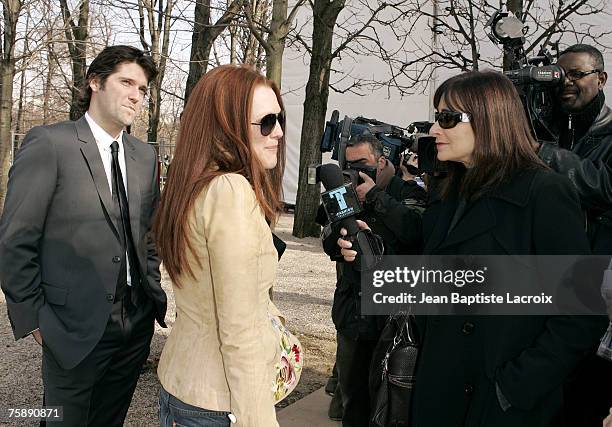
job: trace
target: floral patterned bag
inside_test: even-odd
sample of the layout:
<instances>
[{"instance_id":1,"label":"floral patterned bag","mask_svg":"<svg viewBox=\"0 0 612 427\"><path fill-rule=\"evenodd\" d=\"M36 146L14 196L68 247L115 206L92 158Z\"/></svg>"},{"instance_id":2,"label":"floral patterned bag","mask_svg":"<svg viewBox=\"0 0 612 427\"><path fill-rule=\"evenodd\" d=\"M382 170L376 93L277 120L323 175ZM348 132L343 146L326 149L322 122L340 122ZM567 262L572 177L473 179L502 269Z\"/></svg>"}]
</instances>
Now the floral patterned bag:
<instances>
[{"instance_id":1,"label":"floral patterned bag","mask_svg":"<svg viewBox=\"0 0 612 427\"><path fill-rule=\"evenodd\" d=\"M278 335L281 353L280 360L275 366L276 376L272 389L274 396L275 404L281 401L291 393L297 385L301 376L304 361L304 357L301 344L295 335L294 335L286 328L278 317L270 315L270 319L273 326Z\"/></svg>"}]
</instances>

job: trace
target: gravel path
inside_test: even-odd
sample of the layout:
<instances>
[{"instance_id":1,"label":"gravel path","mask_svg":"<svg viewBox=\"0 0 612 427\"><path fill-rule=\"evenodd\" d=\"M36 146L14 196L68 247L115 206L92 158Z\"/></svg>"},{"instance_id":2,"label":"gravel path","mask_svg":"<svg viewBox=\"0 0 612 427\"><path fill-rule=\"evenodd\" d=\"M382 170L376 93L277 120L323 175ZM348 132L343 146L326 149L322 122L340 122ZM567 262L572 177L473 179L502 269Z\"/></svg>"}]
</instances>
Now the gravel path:
<instances>
[{"instance_id":1,"label":"gravel path","mask_svg":"<svg viewBox=\"0 0 612 427\"><path fill-rule=\"evenodd\" d=\"M335 330L330 318L335 278L334 264L322 252L319 239L312 238L298 239L291 237L292 215L283 215L276 229L276 234L287 243L287 249L280 263L278 282L274 294L275 302L288 321L288 327L297 334L305 349L305 366L300 383L294 392L278 406L285 406L322 386L331 370L335 351ZM0 294L0 408L21 407L37 408L42 405L42 385L40 377L41 350L32 338L14 341L6 312L4 296ZM151 348L151 354L138 384L125 426L157 426L157 398L159 386L155 372L156 364L169 331L157 327ZM169 328L173 323L175 308L169 278L164 275L162 284L169 297L167 321ZM36 421L6 423L6 419L0 419L0 425L39 425Z\"/></svg>"}]
</instances>

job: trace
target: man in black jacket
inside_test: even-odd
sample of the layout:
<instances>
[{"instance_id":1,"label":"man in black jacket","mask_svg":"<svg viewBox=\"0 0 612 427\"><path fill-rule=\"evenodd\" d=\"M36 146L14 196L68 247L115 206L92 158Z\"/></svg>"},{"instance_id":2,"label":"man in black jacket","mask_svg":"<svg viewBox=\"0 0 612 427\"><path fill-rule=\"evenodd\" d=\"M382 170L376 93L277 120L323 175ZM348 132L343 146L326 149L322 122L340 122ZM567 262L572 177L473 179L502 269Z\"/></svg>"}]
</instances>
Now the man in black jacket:
<instances>
[{"instance_id":1,"label":"man in black jacket","mask_svg":"<svg viewBox=\"0 0 612 427\"><path fill-rule=\"evenodd\" d=\"M340 253L340 249L336 243L339 237L339 226L328 226L324 231L323 248L332 260L341 262L341 271L334 296L332 311L332 318L336 327L338 344L336 362L344 409L342 420L343 426L368 426L370 417L370 398L368 390L368 381L369 369L373 351L385 322L386 316L362 316L361 311L361 273L355 268L354 263L344 263ZM364 182L356 187L357 194L365 209L358 219L364 220L371 228L372 232L382 237L386 255L419 253L421 236L421 213L418 207L425 205L426 193L415 181L405 181L394 175L394 166L382 155L382 144L371 134L367 133L357 137L356 141L346 149L346 161L353 166L376 168L376 182L364 173L359 173Z\"/></svg>"},{"instance_id":2,"label":"man in black jacket","mask_svg":"<svg viewBox=\"0 0 612 427\"><path fill-rule=\"evenodd\" d=\"M551 128L558 136L559 144L543 143L538 152L540 158L556 171L567 175L574 184L578 192L587 217L587 230L593 252L599 254L612 254L612 111L605 103L605 97L602 90L607 80L602 53L593 46L578 44L568 48L560 55L558 64L566 70L566 79L564 85L558 88L556 94L558 107Z\"/></svg>"},{"instance_id":3,"label":"man in black jacket","mask_svg":"<svg viewBox=\"0 0 612 427\"><path fill-rule=\"evenodd\" d=\"M599 50L589 45L579 44L570 47L561 53L558 63L566 72L565 83L556 90L556 107L550 129L558 135L558 144L542 143L537 153L551 168L569 177L578 191L586 219L586 228L593 254L612 254L612 111L605 103L603 88L607 80L603 57ZM567 426L591 426L600 425L612 402L612 363L597 357L593 354L588 357L576 373L575 378L567 387L566 406L563 418Z\"/></svg>"}]
</instances>

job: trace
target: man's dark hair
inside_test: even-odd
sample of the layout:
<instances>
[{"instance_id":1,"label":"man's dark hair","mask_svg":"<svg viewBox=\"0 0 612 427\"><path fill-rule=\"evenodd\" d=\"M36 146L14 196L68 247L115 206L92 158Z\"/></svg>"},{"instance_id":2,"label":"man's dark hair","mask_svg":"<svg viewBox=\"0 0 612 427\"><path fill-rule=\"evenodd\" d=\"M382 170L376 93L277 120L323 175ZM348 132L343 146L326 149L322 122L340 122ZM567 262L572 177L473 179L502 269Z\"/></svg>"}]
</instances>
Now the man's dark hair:
<instances>
[{"instance_id":1,"label":"man's dark hair","mask_svg":"<svg viewBox=\"0 0 612 427\"><path fill-rule=\"evenodd\" d=\"M142 67L149 82L157 76L157 69L151 57L139 49L126 45L108 46L100 52L92 62L88 69L83 87L81 87L81 92L79 102L79 108L83 115L88 110L92 94L90 83L94 78L98 78L101 86L103 88L107 78L114 73L119 65L125 63L135 63Z\"/></svg>"},{"instance_id":2,"label":"man's dark hair","mask_svg":"<svg viewBox=\"0 0 612 427\"><path fill-rule=\"evenodd\" d=\"M592 59L594 64L595 69L600 71L604 71L605 64L603 56L600 50L593 46L585 44L577 44L570 46L560 53L559 57L567 53L585 53L589 55Z\"/></svg>"},{"instance_id":3,"label":"man's dark hair","mask_svg":"<svg viewBox=\"0 0 612 427\"><path fill-rule=\"evenodd\" d=\"M352 138L351 137L352 146L355 146L363 144L368 144L372 152L376 158L383 156L383 146L379 139L374 135L368 131L366 131Z\"/></svg>"}]
</instances>

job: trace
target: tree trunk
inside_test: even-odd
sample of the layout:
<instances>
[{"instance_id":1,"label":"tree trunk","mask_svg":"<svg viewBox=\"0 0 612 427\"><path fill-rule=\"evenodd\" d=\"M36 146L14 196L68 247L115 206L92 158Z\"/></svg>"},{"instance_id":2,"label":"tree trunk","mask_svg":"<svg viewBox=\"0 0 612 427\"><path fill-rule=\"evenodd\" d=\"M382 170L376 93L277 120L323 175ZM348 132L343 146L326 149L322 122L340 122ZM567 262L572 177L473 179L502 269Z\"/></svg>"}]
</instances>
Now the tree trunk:
<instances>
[{"instance_id":1,"label":"tree trunk","mask_svg":"<svg viewBox=\"0 0 612 427\"><path fill-rule=\"evenodd\" d=\"M256 58L259 42L251 30L249 33L248 31L247 45L245 50L243 54L242 62L245 64L254 65L256 64ZM261 3L264 3L257 0L250 0L251 4L250 8L252 12L255 22L266 22L262 20L261 8Z\"/></svg>"},{"instance_id":2,"label":"tree trunk","mask_svg":"<svg viewBox=\"0 0 612 427\"><path fill-rule=\"evenodd\" d=\"M479 55L477 38L475 32L475 22L474 11L473 6L471 0L468 5L469 11L469 31L471 49L472 63L472 71L479 71Z\"/></svg>"},{"instance_id":3,"label":"tree trunk","mask_svg":"<svg viewBox=\"0 0 612 427\"><path fill-rule=\"evenodd\" d=\"M210 26L211 21L210 12L210 0L197 0L195 7L195 19L192 40L192 47L190 57L189 73L186 85L185 98L185 105L191 93L191 92L199 80L206 72L209 58L214 38L211 37Z\"/></svg>"},{"instance_id":4,"label":"tree trunk","mask_svg":"<svg viewBox=\"0 0 612 427\"><path fill-rule=\"evenodd\" d=\"M147 142L158 142L158 134L161 108L161 88L165 73L166 62L168 54L169 44L169 37L171 22L171 15L174 5L174 0L167 0L164 7L164 0L157 0L152 2L147 0L138 0L139 25L137 29L139 33L141 44L144 51L150 54L151 58L157 69L157 77L150 82L149 88ZM150 44L146 39L145 34L148 32L150 39Z\"/></svg>"},{"instance_id":5,"label":"tree trunk","mask_svg":"<svg viewBox=\"0 0 612 427\"><path fill-rule=\"evenodd\" d=\"M45 80L43 94L43 123L44 125L48 124L49 116L49 105L51 93L51 87L55 64L51 59L53 47L53 43L51 33L50 31L48 37L47 49L47 53L48 65Z\"/></svg>"},{"instance_id":6,"label":"tree trunk","mask_svg":"<svg viewBox=\"0 0 612 427\"><path fill-rule=\"evenodd\" d=\"M266 53L265 47L260 44L258 44L257 54L256 59L257 57L256 64L256 68L258 72L263 73L266 61L266 56L265 51Z\"/></svg>"},{"instance_id":7,"label":"tree trunk","mask_svg":"<svg viewBox=\"0 0 612 427\"><path fill-rule=\"evenodd\" d=\"M237 62L237 30L236 26L230 26L229 32L230 34L230 64L236 64Z\"/></svg>"},{"instance_id":8,"label":"tree trunk","mask_svg":"<svg viewBox=\"0 0 612 427\"><path fill-rule=\"evenodd\" d=\"M19 134L23 133L24 129L23 130L24 103L26 87L25 75L26 73L26 67L21 71L19 93L17 113L15 128L15 134ZM27 44L27 39L23 42Z\"/></svg>"},{"instance_id":9,"label":"tree trunk","mask_svg":"<svg viewBox=\"0 0 612 427\"><path fill-rule=\"evenodd\" d=\"M158 142L158 131L160 116L161 93L160 88L160 83L159 74L158 77L152 81L149 87L149 101L148 105L149 109L148 125L147 136L148 142Z\"/></svg>"},{"instance_id":10,"label":"tree trunk","mask_svg":"<svg viewBox=\"0 0 612 427\"><path fill-rule=\"evenodd\" d=\"M15 72L15 64L9 60L2 59L0 66L0 84L1 88L0 97L0 214L2 213L8 180L8 173L11 163L11 155L12 137L11 133L12 119L12 102L13 80Z\"/></svg>"},{"instance_id":11,"label":"tree trunk","mask_svg":"<svg viewBox=\"0 0 612 427\"><path fill-rule=\"evenodd\" d=\"M21 0L2 0L3 12L3 33L2 48L0 48L0 214L2 213L4 202L6 195L8 176L11 160L11 147L12 143L11 132L12 121L13 87L13 80L15 76L15 58L14 54L16 35L16 27L22 6Z\"/></svg>"},{"instance_id":12,"label":"tree trunk","mask_svg":"<svg viewBox=\"0 0 612 427\"><path fill-rule=\"evenodd\" d=\"M307 185L307 169L309 165L321 163L320 141L324 130L329 92L329 82L332 59L332 46L333 32L338 15L344 6L344 0L314 0L313 7L313 38L312 53L308 83L306 87L300 145L300 162L298 188L293 231L293 235L300 238L308 236L318 237L320 233L320 227L314 221L319 204L320 190L319 185Z\"/></svg>"},{"instance_id":13,"label":"tree trunk","mask_svg":"<svg viewBox=\"0 0 612 427\"><path fill-rule=\"evenodd\" d=\"M194 16L195 14L189 70L186 86L184 103L186 104L193 89L202 76L206 73L208 62L214 41L218 36L233 20L240 8L241 4L241 0L233 0L221 18L213 25L211 25L210 5L210 0L197 0L195 5Z\"/></svg>"},{"instance_id":14,"label":"tree trunk","mask_svg":"<svg viewBox=\"0 0 612 427\"><path fill-rule=\"evenodd\" d=\"M283 56L285 45L286 32L284 30L286 24L288 9L288 0L273 0L272 16L270 26L270 31L267 42L269 48L266 53L266 74L267 78L275 82L279 89L281 88Z\"/></svg>"},{"instance_id":15,"label":"tree trunk","mask_svg":"<svg viewBox=\"0 0 612 427\"><path fill-rule=\"evenodd\" d=\"M71 97L71 106L69 116L71 120L77 120L83 116L85 112L81 109L79 101L82 89L85 84L85 79L87 68L87 53L86 44L88 36L87 25L87 20L83 23L81 23L81 16L79 19L79 29L74 33L78 36L74 39L78 40L75 44L75 56L71 59L72 63L73 83ZM80 26L84 24L84 28ZM88 2L83 2L84 4Z\"/></svg>"},{"instance_id":16,"label":"tree trunk","mask_svg":"<svg viewBox=\"0 0 612 427\"><path fill-rule=\"evenodd\" d=\"M72 74L70 120L77 120L86 112L81 110L79 103L81 88L85 85L87 51L86 46L88 40L89 0L82 0L79 9L78 22L74 23L66 0L59 0L65 27L65 33L70 54Z\"/></svg>"},{"instance_id":17,"label":"tree trunk","mask_svg":"<svg viewBox=\"0 0 612 427\"><path fill-rule=\"evenodd\" d=\"M27 68L25 55L29 55L29 41L28 37L24 38L23 46L22 69L20 79L19 93L17 114L15 128L15 134L18 135L24 132L24 106L26 91L26 70ZM30 18L29 13L26 17L25 34L28 34Z\"/></svg>"}]
</instances>

